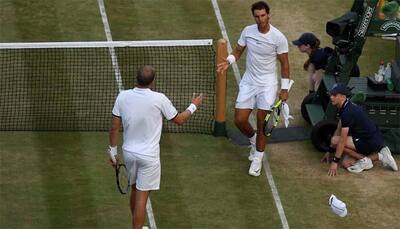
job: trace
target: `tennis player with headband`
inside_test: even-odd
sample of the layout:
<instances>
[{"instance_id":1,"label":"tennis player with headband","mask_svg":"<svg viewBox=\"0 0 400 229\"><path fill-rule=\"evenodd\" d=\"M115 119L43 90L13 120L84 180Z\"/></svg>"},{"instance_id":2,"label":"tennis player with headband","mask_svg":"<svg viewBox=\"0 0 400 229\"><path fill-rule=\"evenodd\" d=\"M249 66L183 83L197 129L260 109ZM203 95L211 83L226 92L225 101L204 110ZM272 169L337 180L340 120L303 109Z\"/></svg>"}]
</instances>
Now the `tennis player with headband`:
<instances>
[{"instance_id":1,"label":"tennis player with headband","mask_svg":"<svg viewBox=\"0 0 400 229\"><path fill-rule=\"evenodd\" d=\"M112 113L112 124L109 135L110 144L107 152L113 166L117 166L117 146L119 131L122 125L124 131L123 134L123 144L122 149L124 161L128 171L129 183L131 186L131 195L130 204L132 216L133 229L141 229L144 223L146 204L151 190L158 190L160 185L161 168L160 161L160 148L159 143L161 135L163 117L179 125L185 123L202 103L202 95L192 97L192 102L184 112L179 113L168 98L162 93L155 92L150 89L153 84L155 76L155 70L150 66L145 66L139 69L136 79L137 84L134 89L122 91L117 98Z\"/></svg>"},{"instance_id":2,"label":"tennis player with headband","mask_svg":"<svg viewBox=\"0 0 400 229\"><path fill-rule=\"evenodd\" d=\"M247 46L246 66L246 70L240 83L235 108L235 123L241 132L249 138L251 144L251 148L249 158L252 162L249 169L249 175L255 176L259 176L262 168L262 160L264 153L266 142L266 137L263 130L264 126L264 120L271 107L276 99L278 88L277 60L279 60L281 67L281 88L279 96L283 101L288 100L288 89L290 84L289 73L288 48L288 43L286 37L276 28L269 23L270 9L267 3L263 1L252 4L251 11L256 24L250 25L244 28L238 41L237 45L231 54L227 58L225 62L221 63L217 66L217 72L226 71L229 65L233 63L240 58ZM248 120L251 113L254 108L258 108L257 115L257 132L253 129Z\"/></svg>"}]
</instances>

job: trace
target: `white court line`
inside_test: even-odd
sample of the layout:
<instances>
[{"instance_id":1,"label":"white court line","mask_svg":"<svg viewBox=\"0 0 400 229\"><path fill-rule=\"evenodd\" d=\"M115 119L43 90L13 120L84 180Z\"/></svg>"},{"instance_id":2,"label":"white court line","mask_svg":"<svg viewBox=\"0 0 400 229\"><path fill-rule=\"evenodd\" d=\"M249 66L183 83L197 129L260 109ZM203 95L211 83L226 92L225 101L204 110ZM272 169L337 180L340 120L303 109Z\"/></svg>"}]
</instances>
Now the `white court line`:
<instances>
[{"instance_id":1,"label":"white court line","mask_svg":"<svg viewBox=\"0 0 400 229\"><path fill-rule=\"evenodd\" d=\"M233 49L232 48L229 38L227 34L220 10L218 5L217 0L212 0L212 3L217 20L223 37L227 42L228 49L228 53L231 53ZM236 81L238 86L241 80L240 73L240 72L236 62L232 64L232 67Z\"/></svg>"},{"instance_id":2,"label":"white court line","mask_svg":"<svg viewBox=\"0 0 400 229\"><path fill-rule=\"evenodd\" d=\"M153 229L157 229L157 228L153 212L151 203L150 198L149 196L148 199L148 200L146 204L146 208L149 221L150 225L150 228Z\"/></svg>"},{"instance_id":3,"label":"white court line","mask_svg":"<svg viewBox=\"0 0 400 229\"><path fill-rule=\"evenodd\" d=\"M217 20L223 37L227 42L228 53L231 53L233 49L230 43L229 37L228 37L222 16L218 5L217 0L212 0L212 3ZM240 83L241 79L240 72L238 66L236 62L235 61L232 65L232 67L237 84L238 86ZM249 121L253 128L257 127L256 126L256 119L253 113L251 113Z\"/></svg>"},{"instance_id":4,"label":"white court line","mask_svg":"<svg viewBox=\"0 0 400 229\"><path fill-rule=\"evenodd\" d=\"M122 79L119 67L117 58L115 54L115 50L114 47L109 47L109 50L111 58L117 84L120 93L124 89L122 83ZM105 8L103 0L98 0L98 3L102 19L107 40L107 41L112 42L112 37Z\"/></svg>"},{"instance_id":5,"label":"white court line","mask_svg":"<svg viewBox=\"0 0 400 229\"><path fill-rule=\"evenodd\" d=\"M289 229L289 227L287 219L279 196L278 191L276 187L268 161L266 153L265 154L263 162L264 166L264 170L266 174L268 182L270 186L273 197L281 220L282 226L285 229ZM218 0L212 0L212 2L214 9L223 38L228 41L228 53L232 52L232 50L228 36L225 27L220 11L217 1ZM240 82L240 74L236 63L232 64L232 65L236 80L239 85ZM254 115L253 117L253 122L254 120Z\"/></svg>"},{"instance_id":6,"label":"white court line","mask_svg":"<svg viewBox=\"0 0 400 229\"><path fill-rule=\"evenodd\" d=\"M284 229L289 229L289 227L287 219L279 196L278 191L275 184L270 167L268 161L268 155L265 153L263 161L264 170L273 195L275 201L276 207L278 211L281 221L282 225Z\"/></svg>"},{"instance_id":7,"label":"white court line","mask_svg":"<svg viewBox=\"0 0 400 229\"><path fill-rule=\"evenodd\" d=\"M121 91L124 89L122 84L122 80L118 63L115 53L114 47L109 47L109 51L112 59L113 68L115 73L116 80L118 87L119 91ZM103 23L105 34L106 32L107 41L112 42L112 37L105 8L103 0L98 0L98 3ZM146 209L151 228L153 229L157 229L151 204L150 197L149 197L147 202L146 205Z\"/></svg>"}]
</instances>

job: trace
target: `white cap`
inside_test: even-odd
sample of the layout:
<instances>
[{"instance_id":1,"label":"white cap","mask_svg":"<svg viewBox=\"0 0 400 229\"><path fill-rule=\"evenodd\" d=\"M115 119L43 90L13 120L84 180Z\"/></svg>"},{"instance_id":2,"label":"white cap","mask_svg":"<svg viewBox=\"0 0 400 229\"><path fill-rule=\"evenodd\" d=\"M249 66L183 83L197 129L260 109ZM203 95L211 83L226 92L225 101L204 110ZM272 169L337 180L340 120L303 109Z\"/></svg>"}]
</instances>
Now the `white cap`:
<instances>
[{"instance_id":1,"label":"white cap","mask_svg":"<svg viewBox=\"0 0 400 229\"><path fill-rule=\"evenodd\" d=\"M341 217L345 217L347 215L347 211L346 204L342 201L338 199L337 198L336 196L332 194L329 199L329 204L333 212Z\"/></svg>"}]
</instances>

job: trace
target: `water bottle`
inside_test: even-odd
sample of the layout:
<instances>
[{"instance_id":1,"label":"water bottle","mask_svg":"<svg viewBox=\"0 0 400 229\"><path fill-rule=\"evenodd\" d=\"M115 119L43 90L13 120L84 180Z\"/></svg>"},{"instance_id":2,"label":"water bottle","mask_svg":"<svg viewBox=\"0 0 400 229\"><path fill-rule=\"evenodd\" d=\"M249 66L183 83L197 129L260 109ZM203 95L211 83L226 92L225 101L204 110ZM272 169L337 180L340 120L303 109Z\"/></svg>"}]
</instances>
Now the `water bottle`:
<instances>
[{"instance_id":1,"label":"water bottle","mask_svg":"<svg viewBox=\"0 0 400 229\"><path fill-rule=\"evenodd\" d=\"M385 72L385 65L383 60L381 60L380 63L378 71L378 75L379 74L383 76Z\"/></svg>"},{"instance_id":2,"label":"water bottle","mask_svg":"<svg viewBox=\"0 0 400 229\"><path fill-rule=\"evenodd\" d=\"M384 75L384 79L386 83L387 81L387 80L391 79L391 64L390 62L388 63L387 64L385 68Z\"/></svg>"},{"instance_id":3,"label":"water bottle","mask_svg":"<svg viewBox=\"0 0 400 229\"><path fill-rule=\"evenodd\" d=\"M385 72L385 67L383 59L382 61L381 59L378 71L374 76L376 82L380 83L381 82L385 82L384 76Z\"/></svg>"},{"instance_id":4,"label":"water bottle","mask_svg":"<svg viewBox=\"0 0 400 229\"><path fill-rule=\"evenodd\" d=\"M387 79L386 82L387 88L389 91L393 91L394 89L394 85L391 79Z\"/></svg>"}]
</instances>

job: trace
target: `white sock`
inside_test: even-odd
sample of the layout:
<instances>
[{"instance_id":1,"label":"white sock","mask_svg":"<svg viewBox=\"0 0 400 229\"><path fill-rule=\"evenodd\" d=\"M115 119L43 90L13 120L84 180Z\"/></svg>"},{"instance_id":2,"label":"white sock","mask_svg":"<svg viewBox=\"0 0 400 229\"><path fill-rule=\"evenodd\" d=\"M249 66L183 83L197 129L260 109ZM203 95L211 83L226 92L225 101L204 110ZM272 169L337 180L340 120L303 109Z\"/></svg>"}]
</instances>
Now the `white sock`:
<instances>
[{"instance_id":1,"label":"white sock","mask_svg":"<svg viewBox=\"0 0 400 229\"><path fill-rule=\"evenodd\" d=\"M264 156L264 152L261 152L256 150L254 156L259 159L262 160L263 156Z\"/></svg>"},{"instance_id":2,"label":"white sock","mask_svg":"<svg viewBox=\"0 0 400 229\"><path fill-rule=\"evenodd\" d=\"M257 133L256 135L256 133L251 137L249 138L250 144L253 146L255 146L256 142Z\"/></svg>"},{"instance_id":3,"label":"white sock","mask_svg":"<svg viewBox=\"0 0 400 229\"><path fill-rule=\"evenodd\" d=\"M382 153L378 153L378 157L379 161L382 161L383 157Z\"/></svg>"}]
</instances>

